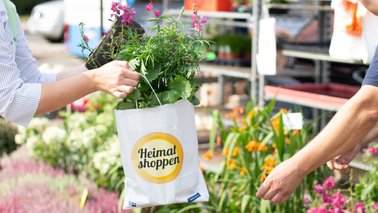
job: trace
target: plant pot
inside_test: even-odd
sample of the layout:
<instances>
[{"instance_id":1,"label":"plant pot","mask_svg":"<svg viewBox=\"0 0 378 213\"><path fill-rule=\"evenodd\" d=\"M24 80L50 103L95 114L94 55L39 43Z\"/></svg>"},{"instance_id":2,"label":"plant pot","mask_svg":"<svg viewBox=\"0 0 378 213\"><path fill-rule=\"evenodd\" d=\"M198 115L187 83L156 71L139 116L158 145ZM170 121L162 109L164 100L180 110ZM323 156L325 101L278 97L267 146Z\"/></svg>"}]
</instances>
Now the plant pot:
<instances>
[{"instance_id":1,"label":"plant pot","mask_svg":"<svg viewBox=\"0 0 378 213\"><path fill-rule=\"evenodd\" d=\"M184 5L186 10L192 10L195 3L197 10L202 11L230 11L231 9L231 1L229 0L185 0Z\"/></svg>"}]
</instances>

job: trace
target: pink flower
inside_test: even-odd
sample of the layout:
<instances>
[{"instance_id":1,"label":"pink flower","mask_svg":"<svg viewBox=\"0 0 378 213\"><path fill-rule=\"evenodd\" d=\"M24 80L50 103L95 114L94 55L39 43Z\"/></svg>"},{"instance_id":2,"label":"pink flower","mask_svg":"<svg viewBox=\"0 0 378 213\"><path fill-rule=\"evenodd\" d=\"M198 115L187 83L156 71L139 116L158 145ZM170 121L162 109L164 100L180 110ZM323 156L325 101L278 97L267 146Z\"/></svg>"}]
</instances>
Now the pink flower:
<instances>
[{"instance_id":1,"label":"pink flower","mask_svg":"<svg viewBox=\"0 0 378 213\"><path fill-rule=\"evenodd\" d=\"M331 197L329 197L327 193L324 193L323 196L323 203L328 204L334 203L333 202L333 201Z\"/></svg>"},{"instance_id":2,"label":"pink flower","mask_svg":"<svg viewBox=\"0 0 378 213\"><path fill-rule=\"evenodd\" d=\"M153 4L150 2L150 3L146 5L146 10L148 11L152 11L154 8Z\"/></svg>"},{"instance_id":3,"label":"pink flower","mask_svg":"<svg viewBox=\"0 0 378 213\"><path fill-rule=\"evenodd\" d=\"M309 209L308 208L307 213L326 213L328 212L326 208L320 207L313 207Z\"/></svg>"},{"instance_id":4,"label":"pink flower","mask_svg":"<svg viewBox=\"0 0 378 213\"><path fill-rule=\"evenodd\" d=\"M87 43L89 42L89 38L85 35L83 37L84 42Z\"/></svg>"},{"instance_id":5,"label":"pink flower","mask_svg":"<svg viewBox=\"0 0 378 213\"><path fill-rule=\"evenodd\" d=\"M322 185L318 184L315 184L313 187L314 190L317 194L322 195L324 194L324 190Z\"/></svg>"},{"instance_id":6,"label":"pink flower","mask_svg":"<svg viewBox=\"0 0 378 213\"><path fill-rule=\"evenodd\" d=\"M324 189L331 190L334 188L335 184L334 180L332 176L329 176L328 178L323 181L323 185Z\"/></svg>"},{"instance_id":7,"label":"pink flower","mask_svg":"<svg viewBox=\"0 0 378 213\"><path fill-rule=\"evenodd\" d=\"M197 19L197 16L198 15L194 14L192 16L192 20L194 23Z\"/></svg>"},{"instance_id":8,"label":"pink flower","mask_svg":"<svg viewBox=\"0 0 378 213\"><path fill-rule=\"evenodd\" d=\"M340 208L334 208L330 210L329 209L328 213L344 213L344 211Z\"/></svg>"},{"instance_id":9,"label":"pink flower","mask_svg":"<svg viewBox=\"0 0 378 213\"><path fill-rule=\"evenodd\" d=\"M203 24L207 23L207 19L204 17L202 16L201 15L200 20Z\"/></svg>"},{"instance_id":10,"label":"pink flower","mask_svg":"<svg viewBox=\"0 0 378 213\"><path fill-rule=\"evenodd\" d=\"M161 13L160 10L155 10L154 14L156 18L157 17L160 17Z\"/></svg>"},{"instance_id":11,"label":"pink flower","mask_svg":"<svg viewBox=\"0 0 378 213\"><path fill-rule=\"evenodd\" d=\"M373 210L378 211L378 202L374 202L371 206Z\"/></svg>"},{"instance_id":12,"label":"pink flower","mask_svg":"<svg viewBox=\"0 0 378 213\"><path fill-rule=\"evenodd\" d=\"M340 193L342 192L338 192L332 195L333 203L334 207L337 208L342 208L344 206L345 202L345 200L342 194Z\"/></svg>"},{"instance_id":13,"label":"pink flower","mask_svg":"<svg viewBox=\"0 0 378 213\"><path fill-rule=\"evenodd\" d=\"M303 199L303 202L306 204L310 203L312 199L311 198L309 195L305 195Z\"/></svg>"},{"instance_id":14,"label":"pink flower","mask_svg":"<svg viewBox=\"0 0 378 213\"><path fill-rule=\"evenodd\" d=\"M378 153L378 149L374 147L372 147L367 149L366 150L366 154L376 155Z\"/></svg>"},{"instance_id":15,"label":"pink flower","mask_svg":"<svg viewBox=\"0 0 378 213\"><path fill-rule=\"evenodd\" d=\"M355 212L360 213L365 213L365 208L363 203L361 202L357 202L357 204L355 206Z\"/></svg>"},{"instance_id":16,"label":"pink flower","mask_svg":"<svg viewBox=\"0 0 378 213\"><path fill-rule=\"evenodd\" d=\"M111 9L113 12L119 14L118 3L119 2L112 2Z\"/></svg>"}]
</instances>

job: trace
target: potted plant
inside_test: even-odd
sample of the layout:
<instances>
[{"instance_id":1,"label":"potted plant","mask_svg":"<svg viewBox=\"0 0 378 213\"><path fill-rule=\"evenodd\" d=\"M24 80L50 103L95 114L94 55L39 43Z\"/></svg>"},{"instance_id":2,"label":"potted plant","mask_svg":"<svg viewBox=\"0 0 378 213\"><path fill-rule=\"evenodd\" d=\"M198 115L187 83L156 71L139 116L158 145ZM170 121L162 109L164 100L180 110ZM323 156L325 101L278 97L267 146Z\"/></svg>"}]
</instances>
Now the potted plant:
<instances>
[{"instance_id":1,"label":"potted plant","mask_svg":"<svg viewBox=\"0 0 378 213\"><path fill-rule=\"evenodd\" d=\"M198 142L194 120L194 110L193 106L199 103L195 95L200 85L193 79L199 68L199 62L205 58L206 49L209 43L201 38L206 19L198 14L196 9L193 10L192 21L189 25L180 21L183 9L177 18L165 16L150 3L146 5L146 11L153 16L147 20L154 24L150 29L151 34L141 34L127 25L133 22L133 17L136 12L134 8L130 8L114 2L112 6L114 21L122 19L123 28L117 33L109 32L110 37L109 48L113 59L128 61L131 69L140 73L140 82L133 92L117 104L115 112L117 128L121 151L122 162L125 174L125 197L124 208L132 208L198 201L206 201L208 197L208 192L197 162L192 160L198 158Z\"/></svg>"}]
</instances>

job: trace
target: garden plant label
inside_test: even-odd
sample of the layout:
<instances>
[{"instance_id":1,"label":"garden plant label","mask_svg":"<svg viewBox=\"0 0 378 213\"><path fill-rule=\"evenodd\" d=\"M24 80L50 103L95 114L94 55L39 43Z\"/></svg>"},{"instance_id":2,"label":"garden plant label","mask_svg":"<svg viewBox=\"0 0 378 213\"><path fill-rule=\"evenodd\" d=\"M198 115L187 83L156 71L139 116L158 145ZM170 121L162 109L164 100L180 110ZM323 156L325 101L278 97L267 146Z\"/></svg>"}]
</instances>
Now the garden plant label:
<instances>
[{"instance_id":1,"label":"garden plant label","mask_svg":"<svg viewBox=\"0 0 378 213\"><path fill-rule=\"evenodd\" d=\"M202 174L199 169L198 152L198 143L195 126L193 105L188 100L182 100L175 103L152 108L142 109L116 110L116 116L118 133L120 144L122 161L125 174L125 193L124 208L128 209L132 208L161 205L176 203L195 202L203 202L208 200L208 192Z\"/></svg>"}]
</instances>

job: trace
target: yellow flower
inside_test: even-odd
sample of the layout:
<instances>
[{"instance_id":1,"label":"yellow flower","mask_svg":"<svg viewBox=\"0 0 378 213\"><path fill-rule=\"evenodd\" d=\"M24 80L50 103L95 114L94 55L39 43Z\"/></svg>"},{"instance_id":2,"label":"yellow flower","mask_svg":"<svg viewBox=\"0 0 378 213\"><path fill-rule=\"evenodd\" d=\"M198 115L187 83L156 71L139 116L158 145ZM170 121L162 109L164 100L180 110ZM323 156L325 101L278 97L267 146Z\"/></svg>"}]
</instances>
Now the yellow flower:
<instances>
[{"instance_id":1,"label":"yellow flower","mask_svg":"<svg viewBox=\"0 0 378 213\"><path fill-rule=\"evenodd\" d=\"M204 160L211 160L213 157L210 150L209 150L202 155L202 156Z\"/></svg>"},{"instance_id":2,"label":"yellow flower","mask_svg":"<svg viewBox=\"0 0 378 213\"><path fill-rule=\"evenodd\" d=\"M229 154L229 150L226 146L223 150L223 155L227 157Z\"/></svg>"},{"instance_id":3,"label":"yellow flower","mask_svg":"<svg viewBox=\"0 0 378 213\"><path fill-rule=\"evenodd\" d=\"M242 125L244 126L239 127L238 131L241 132L245 131L245 129L246 131L248 127L246 125Z\"/></svg>"},{"instance_id":4,"label":"yellow flower","mask_svg":"<svg viewBox=\"0 0 378 213\"><path fill-rule=\"evenodd\" d=\"M233 169L237 168L237 164L234 160L230 159L228 159L227 162L228 162L228 166L229 170L235 170Z\"/></svg>"},{"instance_id":5,"label":"yellow flower","mask_svg":"<svg viewBox=\"0 0 378 213\"><path fill-rule=\"evenodd\" d=\"M251 120L252 119L254 115L254 111L250 111L249 113L248 111L247 118L249 120Z\"/></svg>"},{"instance_id":6,"label":"yellow flower","mask_svg":"<svg viewBox=\"0 0 378 213\"><path fill-rule=\"evenodd\" d=\"M247 151L251 152L253 151L257 151L259 149L260 143L259 143L256 141L250 141L246 146Z\"/></svg>"},{"instance_id":7,"label":"yellow flower","mask_svg":"<svg viewBox=\"0 0 378 213\"><path fill-rule=\"evenodd\" d=\"M277 132L278 132L280 121L280 117L278 116L276 117L274 117L272 121L272 125L274 130Z\"/></svg>"},{"instance_id":8,"label":"yellow flower","mask_svg":"<svg viewBox=\"0 0 378 213\"><path fill-rule=\"evenodd\" d=\"M238 147L236 147L233 149L232 156L235 157L239 154L240 150L240 148Z\"/></svg>"},{"instance_id":9,"label":"yellow flower","mask_svg":"<svg viewBox=\"0 0 378 213\"><path fill-rule=\"evenodd\" d=\"M247 171L246 167L242 167L240 170L240 174L241 176L245 176L247 172Z\"/></svg>"},{"instance_id":10,"label":"yellow flower","mask_svg":"<svg viewBox=\"0 0 378 213\"><path fill-rule=\"evenodd\" d=\"M285 114L289 111L287 109L283 108L281 108L279 112L279 113L284 114Z\"/></svg>"},{"instance_id":11,"label":"yellow flower","mask_svg":"<svg viewBox=\"0 0 378 213\"><path fill-rule=\"evenodd\" d=\"M277 148L277 144L275 143L273 143L272 146L275 150Z\"/></svg>"}]
</instances>

